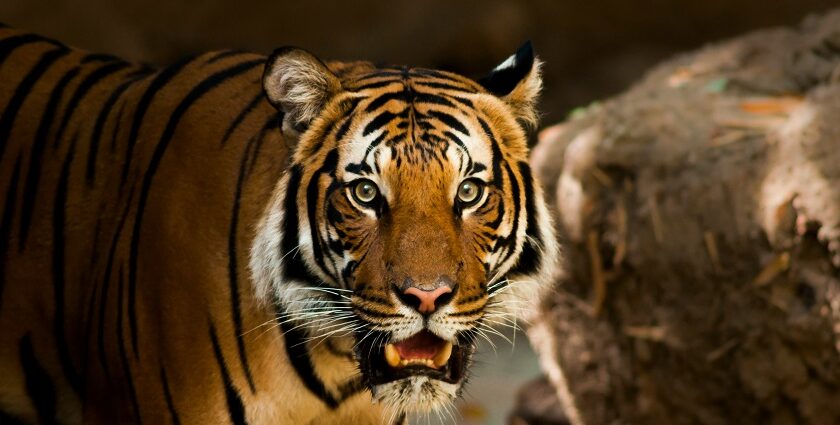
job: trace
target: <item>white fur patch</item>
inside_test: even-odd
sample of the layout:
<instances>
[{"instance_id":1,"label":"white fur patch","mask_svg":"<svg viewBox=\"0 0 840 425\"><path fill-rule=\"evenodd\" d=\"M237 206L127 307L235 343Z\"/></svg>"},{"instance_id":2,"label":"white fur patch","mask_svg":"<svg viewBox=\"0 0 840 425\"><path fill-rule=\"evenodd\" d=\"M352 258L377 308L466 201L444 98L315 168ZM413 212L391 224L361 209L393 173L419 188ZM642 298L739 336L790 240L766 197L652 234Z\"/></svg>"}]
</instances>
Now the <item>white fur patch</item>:
<instances>
[{"instance_id":1,"label":"white fur patch","mask_svg":"<svg viewBox=\"0 0 840 425\"><path fill-rule=\"evenodd\" d=\"M376 386L374 390L374 400L384 405L387 410L400 413L424 413L444 408L451 403L457 397L459 386L422 376L416 376Z\"/></svg>"},{"instance_id":2,"label":"white fur patch","mask_svg":"<svg viewBox=\"0 0 840 425\"><path fill-rule=\"evenodd\" d=\"M517 63L516 60L516 56L515 54L510 56L501 63L494 68L493 71L496 72L506 69L515 67Z\"/></svg>"},{"instance_id":3,"label":"white fur patch","mask_svg":"<svg viewBox=\"0 0 840 425\"><path fill-rule=\"evenodd\" d=\"M283 211L282 207L283 197L288 180L286 175L278 184L274 191L274 195L257 227L255 236L250 251L249 266L256 295L261 302L268 303L273 301L272 297L277 289L275 282L279 283L281 279L281 270L283 258L279 255L282 241L282 231Z\"/></svg>"}]
</instances>

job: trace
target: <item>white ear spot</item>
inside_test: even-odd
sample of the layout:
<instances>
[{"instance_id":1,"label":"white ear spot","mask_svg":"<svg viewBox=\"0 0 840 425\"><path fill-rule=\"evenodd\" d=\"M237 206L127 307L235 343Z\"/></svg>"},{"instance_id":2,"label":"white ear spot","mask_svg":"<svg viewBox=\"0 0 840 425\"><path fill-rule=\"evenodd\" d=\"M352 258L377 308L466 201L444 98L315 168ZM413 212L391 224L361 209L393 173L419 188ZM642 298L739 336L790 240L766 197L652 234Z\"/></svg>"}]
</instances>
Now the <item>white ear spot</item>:
<instances>
[{"instance_id":1,"label":"white ear spot","mask_svg":"<svg viewBox=\"0 0 840 425\"><path fill-rule=\"evenodd\" d=\"M492 72L497 72L506 69L511 68L515 68L516 66L516 56L515 54L510 56L505 60L494 68Z\"/></svg>"},{"instance_id":2,"label":"white ear spot","mask_svg":"<svg viewBox=\"0 0 840 425\"><path fill-rule=\"evenodd\" d=\"M516 53L508 57L498 65L486 76L478 81L484 88L504 101L510 108L517 120L527 127L534 128L537 122L537 114L535 110L535 105L542 86L540 71L541 62L534 55L533 47L529 41L518 49Z\"/></svg>"}]
</instances>

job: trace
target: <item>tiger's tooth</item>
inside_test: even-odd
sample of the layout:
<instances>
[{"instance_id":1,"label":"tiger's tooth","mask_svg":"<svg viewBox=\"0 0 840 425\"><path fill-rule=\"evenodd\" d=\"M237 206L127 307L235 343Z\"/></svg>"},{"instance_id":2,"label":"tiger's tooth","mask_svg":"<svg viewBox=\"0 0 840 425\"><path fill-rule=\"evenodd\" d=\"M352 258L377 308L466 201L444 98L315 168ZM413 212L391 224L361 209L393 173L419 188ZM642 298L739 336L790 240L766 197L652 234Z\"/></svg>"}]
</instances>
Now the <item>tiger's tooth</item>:
<instances>
[{"instance_id":1,"label":"tiger's tooth","mask_svg":"<svg viewBox=\"0 0 840 425\"><path fill-rule=\"evenodd\" d=\"M451 342L446 342L445 346L437 353L433 359L433 363L435 367L442 367L448 362L451 355L453 346Z\"/></svg>"},{"instance_id":2,"label":"tiger's tooth","mask_svg":"<svg viewBox=\"0 0 840 425\"><path fill-rule=\"evenodd\" d=\"M386 344L384 352L385 356L385 359L389 366L394 367L399 366L406 361L402 359L397 350L393 344Z\"/></svg>"}]
</instances>

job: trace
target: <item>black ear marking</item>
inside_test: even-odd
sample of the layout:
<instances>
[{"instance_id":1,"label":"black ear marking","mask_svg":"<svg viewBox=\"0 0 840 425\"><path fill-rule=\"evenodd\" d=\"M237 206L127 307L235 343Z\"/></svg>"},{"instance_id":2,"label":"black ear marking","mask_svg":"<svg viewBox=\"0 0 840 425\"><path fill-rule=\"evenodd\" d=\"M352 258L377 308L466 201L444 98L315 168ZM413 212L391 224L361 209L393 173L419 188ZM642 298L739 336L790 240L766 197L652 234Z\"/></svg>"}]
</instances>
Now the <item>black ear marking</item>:
<instances>
[{"instance_id":1,"label":"black ear marking","mask_svg":"<svg viewBox=\"0 0 840 425\"><path fill-rule=\"evenodd\" d=\"M490 92L500 97L510 94L514 89L529 73L532 69L535 58L533 47L531 41L526 41L516 52L515 54L509 57L495 68L486 76L477 81Z\"/></svg>"}]
</instances>

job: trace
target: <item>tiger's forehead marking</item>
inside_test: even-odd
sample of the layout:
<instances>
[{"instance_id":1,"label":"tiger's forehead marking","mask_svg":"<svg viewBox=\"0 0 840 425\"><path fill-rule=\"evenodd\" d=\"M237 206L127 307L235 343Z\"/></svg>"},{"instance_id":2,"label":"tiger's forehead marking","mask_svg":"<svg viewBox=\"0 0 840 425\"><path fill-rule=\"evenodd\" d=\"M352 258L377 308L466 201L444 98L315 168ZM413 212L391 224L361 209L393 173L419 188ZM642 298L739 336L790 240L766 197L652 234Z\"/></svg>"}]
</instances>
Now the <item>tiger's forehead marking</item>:
<instances>
[{"instance_id":1,"label":"tiger's forehead marking","mask_svg":"<svg viewBox=\"0 0 840 425\"><path fill-rule=\"evenodd\" d=\"M493 158L493 150L481 123L487 120L475 106L482 96L490 96L475 82L461 76L440 71L404 67L383 69L359 77L346 85L359 99L353 111L336 133L336 141L342 152L342 163L339 168L347 177L379 175L385 170L405 170L409 176L424 171L453 169L454 174L462 176L480 176L487 173L487 166Z\"/></svg>"}]
</instances>

